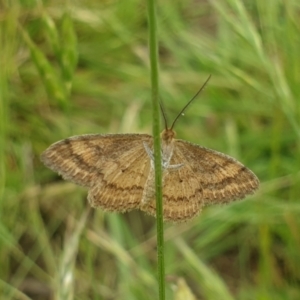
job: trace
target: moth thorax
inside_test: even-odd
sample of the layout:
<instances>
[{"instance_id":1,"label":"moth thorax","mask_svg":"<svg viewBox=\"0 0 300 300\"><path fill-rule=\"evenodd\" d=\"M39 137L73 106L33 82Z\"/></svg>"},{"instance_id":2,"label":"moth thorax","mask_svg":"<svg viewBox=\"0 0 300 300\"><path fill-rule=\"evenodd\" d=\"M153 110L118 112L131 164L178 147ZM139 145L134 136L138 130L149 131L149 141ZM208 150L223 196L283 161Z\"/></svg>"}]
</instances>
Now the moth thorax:
<instances>
[{"instance_id":1,"label":"moth thorax","mask_svg":"<svg viewBox=\"0 0 300 300\"><path fill-rule=\"evenodd\" d=\"M171 129L164 129L161 134L161 137L162 141L166 143L166 144L170 144L175 137L176 135L175 131L174 131Z\"/></svg>"}]
</instances>

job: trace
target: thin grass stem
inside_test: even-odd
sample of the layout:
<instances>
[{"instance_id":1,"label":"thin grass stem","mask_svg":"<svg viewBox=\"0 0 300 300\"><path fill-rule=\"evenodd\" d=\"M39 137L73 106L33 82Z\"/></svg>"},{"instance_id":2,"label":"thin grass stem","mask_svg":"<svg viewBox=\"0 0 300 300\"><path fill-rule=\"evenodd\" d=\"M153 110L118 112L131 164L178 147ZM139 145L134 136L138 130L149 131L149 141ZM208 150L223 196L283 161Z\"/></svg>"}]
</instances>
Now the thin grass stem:
<instances>
[{"instance_id":1,"label":"thin grass stem","mask_svg":"<svg viewBox=\"0 0 300 300\"><path fill-rule=\"evenodd\" d=\"M156 0L148 0L148 15L149 37L149 47L150 51L149 54L150 58L151 74L152 98L153 126L154 149L155 167L155 176L156 198L157 232L157 246L158 268L159 299L161 300L165 299L165 278L164 255L164 238L163 215L162 190L162 181L161 158L160 133L160 115L159 92L159 79L158 56L157 26L156 15Z\"/></svg>"}]
</instances>

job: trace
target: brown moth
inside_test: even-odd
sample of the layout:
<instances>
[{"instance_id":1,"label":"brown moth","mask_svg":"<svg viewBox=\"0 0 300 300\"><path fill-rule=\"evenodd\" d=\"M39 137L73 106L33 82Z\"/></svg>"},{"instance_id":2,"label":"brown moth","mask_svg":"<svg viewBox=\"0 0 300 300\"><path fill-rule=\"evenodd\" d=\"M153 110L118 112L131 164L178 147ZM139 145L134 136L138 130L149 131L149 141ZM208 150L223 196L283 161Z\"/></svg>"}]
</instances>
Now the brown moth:
<instances>
[{"instance_id":1,"label":"brown moth","mask_svg":"<svg viewBox=\"0 0 300 300\"><path fill-rule=\"evenodd\" d=\"M154 216L156 215L153 142L152 136L145 134L90 134L71 137L53 144L41 154L41 160L46 166L60 174L64 178L82 186L89 187L88 200L93 207L99 207L105 210L115 212L124 212L136 209L140 209ZM179 139L175 139L174 125L179 117L198 94L202 91L209 79L209 77L196 95L192 98L177 116L171 127L168 127L164 111L165 128L161 134L163 185L163 212L164 220L178 222L188 220L199 214L203 206L213 204L227 203L237 199L241 199L257 190L259 181L255 174L235 159L222 153Z\"/></svg>"}]
</instances>

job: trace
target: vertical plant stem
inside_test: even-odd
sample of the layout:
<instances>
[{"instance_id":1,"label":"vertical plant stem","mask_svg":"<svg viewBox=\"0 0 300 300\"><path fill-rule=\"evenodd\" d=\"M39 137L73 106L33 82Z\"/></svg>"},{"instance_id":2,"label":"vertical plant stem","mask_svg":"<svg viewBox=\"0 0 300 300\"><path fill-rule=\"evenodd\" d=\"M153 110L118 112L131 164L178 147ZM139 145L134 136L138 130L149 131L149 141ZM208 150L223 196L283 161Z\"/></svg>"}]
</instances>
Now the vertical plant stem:
<instances>
[{"instance_id":1,"label":"vertical plant stem","mask_svg":"<svg viewBox=\"0 0 300 300\"><path fill-rule=\"evenodd\" d=\"M159 95L159 85L158 62L158 49L157 32L156 9L156 0L148 0L148 15L149 37L149 47L150 51L149 54L150 58L151 74L152 98L153 124L154 151L155 163L155 176L156 198L157 231L157 245L158 267L159 300L165 300L165 279L164 256L164 241L163 214L162 191L162 181L161 158L160 133L160 118Z\"/></svg>"}]
</instances>

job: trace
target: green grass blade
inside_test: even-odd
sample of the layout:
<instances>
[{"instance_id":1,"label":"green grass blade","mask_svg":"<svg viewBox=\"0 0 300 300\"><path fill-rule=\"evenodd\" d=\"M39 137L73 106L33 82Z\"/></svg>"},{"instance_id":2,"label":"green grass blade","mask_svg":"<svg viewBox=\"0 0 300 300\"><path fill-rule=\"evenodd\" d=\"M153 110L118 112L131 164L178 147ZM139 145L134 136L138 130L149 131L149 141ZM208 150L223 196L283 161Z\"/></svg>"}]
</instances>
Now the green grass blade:
<instances>
[{"instance_id":1,"label":"green grass blade","mask_svg":"<svg viewBox=\"0 0 300 300\"><path fill-rule=\"evenodd\" d=\"M175 243L178 248L188 262L191 267L196 271L199 277L198 284L200 285L200 289L203 293L205 295L205 299L210 300L220 299L225 300L235 300L232 296L224 283L220 277L212 270L205 265L193 251L194 250L190 249L183 239L177 237Z\"/></svg>"},{"instance_id":2,"label":"green grass blade","mask_svg":"<svg viewBox=\"0 0 300 300\"><path fill-rule=\"evenodd\" d=\"M23 38L29 49L33 60L37 69L38 69L39 73L47 91L50 98L54 98L60 106L65 107L67 104L67 99L66 90L64 86L61 82L60 77L50 63L43 52L37 47L28 34L25 30L19 27L21 31Z\"/></svg>"},{"instance_id":3,"label":"green grass blade","mask_svg":"<svg viewBox=\"0 0 300 300\"><path fill-rule=\"evenodd\" d=\"M61 44L61 52L60 59L61 63L62 73L68 94L70 94L72 87L72 82L74 73L77 63L78 58L77 47L77 39L76 34L74 30L73 21L71 17L70 12L66 12L63 16L62 21Z\"/></svg>"},{"instance_id":4,"label":"green grass blade","mask_svg":"<svg viewBox=\"0 0 300 300\"><path fill-rule=\"evenodd\" d=\"M156 198L156 211L157 219L156 217L157 229L157 246L158 268L159 300L165 300L165 277L164 254L164 234L163 213L162 190L162 170L161 165L160 124L159 89L158 48L157 25L156 0L148 0L148 16L149 36L149 40L151 75L152 97L153 125L154 153L155 161L154 160L155 168L155 176Z\"/></svg>"}]
</instances>

